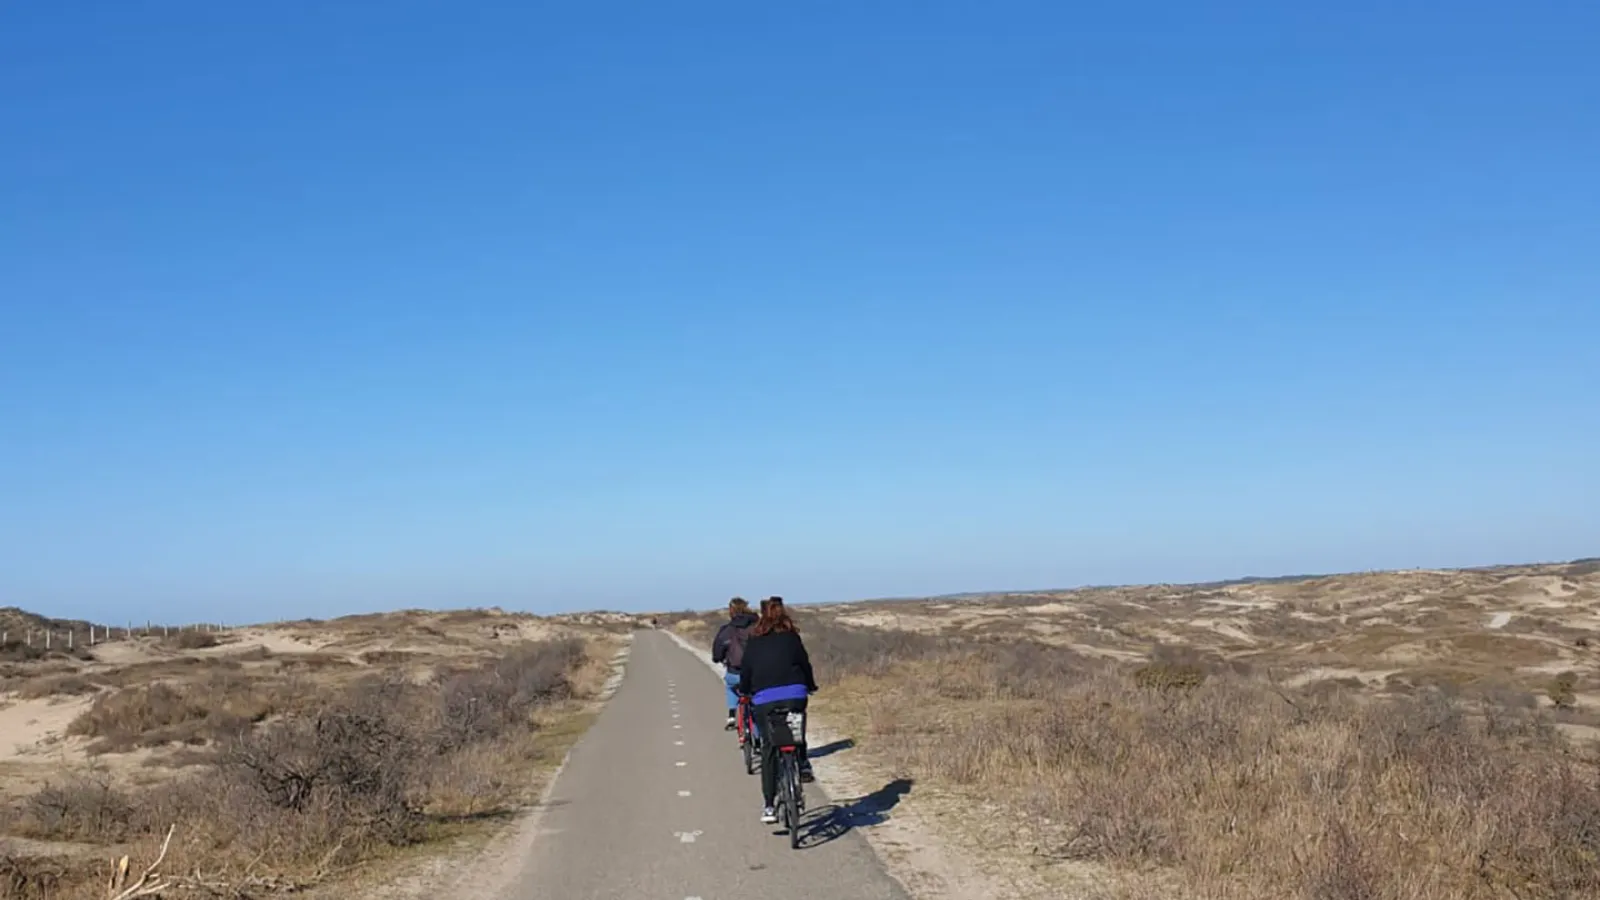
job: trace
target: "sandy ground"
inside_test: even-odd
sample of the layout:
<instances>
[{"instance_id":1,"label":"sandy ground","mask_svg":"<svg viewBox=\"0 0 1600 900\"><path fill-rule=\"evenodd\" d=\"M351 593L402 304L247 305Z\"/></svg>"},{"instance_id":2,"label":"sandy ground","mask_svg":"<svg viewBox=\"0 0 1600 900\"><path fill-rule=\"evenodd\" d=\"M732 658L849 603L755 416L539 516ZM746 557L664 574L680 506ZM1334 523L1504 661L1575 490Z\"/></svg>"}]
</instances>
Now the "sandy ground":
<instances>
[{"instance_id":1,"label":"sandy ground","mask_svg":"<svg viewBox=\"0 0 1600 900\"><path fill-rule=\"evenodd\" d=\"M1185 647L1302 685L1321 680L1356 678L1379 691L1438 681L1502 680L1542 698L1549 676L1570 670L1579 676L1579 696L1600 702L1600 562L1452 571L1413 570L1204 585L1151 585L836 604L818 607L844 625L935 634L999 637L1024 631L1033 639L1095 657L1132 662L1148 660L1157 644Z\"/></svg>"},{"instance_id":2,"label":"sandy ground","mask_svg":"<svg viewBox=\"0 0 1600 900\"><path fill-rule=\"evenodd\" d=\"M0 699L0 764L26 759L42 762L52 755L52 749L61 749L68 725L90 705L90 698Z\"/></svg>"},{"instance_id":3,"label":"sandy ground","mask_svg":"<svg viewBox=\"0 0 1600 900\"><path fill-rule=\"evenodd\" d=\"M286 654L316 652L333 643L331 639L316 639L264 629L241 629L228 634L229 643L200 651L205 654L222 654L249 651L257 646L275 654Z\"/></svg>"}]
</instances>

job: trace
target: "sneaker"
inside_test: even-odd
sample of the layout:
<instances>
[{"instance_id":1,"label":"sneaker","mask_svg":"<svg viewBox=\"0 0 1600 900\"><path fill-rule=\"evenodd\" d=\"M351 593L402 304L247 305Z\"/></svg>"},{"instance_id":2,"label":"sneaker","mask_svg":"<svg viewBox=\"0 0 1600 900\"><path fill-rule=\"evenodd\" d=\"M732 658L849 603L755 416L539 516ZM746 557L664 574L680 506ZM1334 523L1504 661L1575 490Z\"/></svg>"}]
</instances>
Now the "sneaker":
<instances>
[{"instance_id":1,"label":"sneaker","mask_svg":"<svg viewBox=\"0 0 1600 900\"><path fill-rule=\"evenodd\" d=\"M763 810L761 817L761 821L766 824L776 824L778 820L775 808L767 805Z\"/></svg>"},{"instance_id":2,"label":"sneaker","mask_svg":"<svg viewBox=\"0 0 1600 900\"><path fill-rule=\"evenodd\" d=\"M800 770L800 777L802 782L806 783L810 783L814 782L815 778L814 774L810 765L803 765Z\"/></svg>"},{"instance_id":3,"label":"sneaker","mask_svg":"<svg viewBox=\"0 0 1600 900\"><path fill-rule=\"evenodd\" d=\"M725 725L725 730L730 731L735 730L736 726L735 716L729 715L726 720Z\"/></svg>"}]
</instances>

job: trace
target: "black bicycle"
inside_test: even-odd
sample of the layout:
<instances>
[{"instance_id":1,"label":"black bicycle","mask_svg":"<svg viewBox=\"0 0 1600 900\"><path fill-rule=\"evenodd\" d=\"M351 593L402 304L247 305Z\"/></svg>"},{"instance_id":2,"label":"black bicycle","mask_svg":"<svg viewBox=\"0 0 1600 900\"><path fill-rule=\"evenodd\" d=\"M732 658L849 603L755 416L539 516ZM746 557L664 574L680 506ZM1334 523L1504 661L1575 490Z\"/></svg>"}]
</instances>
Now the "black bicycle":
<instances>
[{"instance_id":1,"label":"black bicycle","mask_svg":"<svg viewBox=\"0 0 1600 900\"><path fill-rule=\"evenodd\" d=\"M777 744L777 769L778 809L780 820L789 833L791 848L798 849L800 842L800 822L805 809L805 801L798 745L804 740L805 712L798 710L780 708L772 711L765 733Z\"/></svg>"}]
</instances>

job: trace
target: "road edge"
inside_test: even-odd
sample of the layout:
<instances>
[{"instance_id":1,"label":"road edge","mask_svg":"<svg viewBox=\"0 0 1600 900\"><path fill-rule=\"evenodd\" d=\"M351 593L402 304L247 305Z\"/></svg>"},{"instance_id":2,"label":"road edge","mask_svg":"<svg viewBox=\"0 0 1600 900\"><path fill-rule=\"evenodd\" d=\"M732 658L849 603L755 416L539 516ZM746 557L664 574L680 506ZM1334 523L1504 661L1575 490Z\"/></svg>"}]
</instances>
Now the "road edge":
<instances>
[{"instance_id":1,"label":"road edge","mask_svg":"<svg viewBox=\"0 0 1600 900\"><path fill-rule=\"evenodd\" d=\"M423 871L409 873L398 882L386 884L380 896L388 900L418 900L449 894L459 900L501 900L509 895L522 876L531 850L544 833L545 815L560 779L573 756L589 739L589 728L569 746L545 783L535 804L486 844L467 853L441 853L433 855L422 864ZM625 678L637 632L631 632L624 637L622 646L612 658L612 673L595 699L593 714L596 720L615 695ZM461 874L464 867L470 872L464 879Z\"/></svg>"}]
</instances>

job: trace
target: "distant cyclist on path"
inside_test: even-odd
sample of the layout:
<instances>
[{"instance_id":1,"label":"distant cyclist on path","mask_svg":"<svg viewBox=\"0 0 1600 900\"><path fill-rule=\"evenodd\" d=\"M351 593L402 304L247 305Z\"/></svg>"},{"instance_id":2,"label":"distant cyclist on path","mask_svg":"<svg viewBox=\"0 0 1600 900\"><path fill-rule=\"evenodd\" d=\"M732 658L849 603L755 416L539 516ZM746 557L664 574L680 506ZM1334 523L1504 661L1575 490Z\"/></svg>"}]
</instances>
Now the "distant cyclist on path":
<instances>
[{"instance_id":1,"label":"distant cyclist on path","mask_svg":"<svg viewBox=\"0 0 1600 900\"><path fill-rule=\"evenodd\" d=\"M809 694L817 690L809 657L796 627L780 597L772 597L762 603L762 612L744 648L738 692L751 697L755 722L764 724L772 712L783 710L805 711ZM763 797L762 822L774 824L777 820L775 807L778 747L775 741L765 741L762 746L761 776ZM803 781L812 781L812 772L804 742L797 749Z\"/></svg>"},{"instance_id":2,"label":"distant cyclist on path","mask_svg":"<svg viewBox=\"0 0 1600 900\"><path fill-rule=\"evenodd\" d=\"M751 628L757 624L759 618L752 614L747 601L739 597L733 597L728 604L729 621L723 624L714 638L712 650L712 662L723 664L727 715L725 730L734 729L738 700L736 688L740 681L742 663L746 644Z\"/></svg>"}]
</instances>

